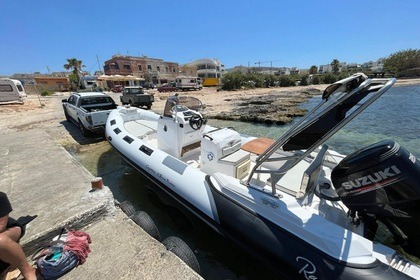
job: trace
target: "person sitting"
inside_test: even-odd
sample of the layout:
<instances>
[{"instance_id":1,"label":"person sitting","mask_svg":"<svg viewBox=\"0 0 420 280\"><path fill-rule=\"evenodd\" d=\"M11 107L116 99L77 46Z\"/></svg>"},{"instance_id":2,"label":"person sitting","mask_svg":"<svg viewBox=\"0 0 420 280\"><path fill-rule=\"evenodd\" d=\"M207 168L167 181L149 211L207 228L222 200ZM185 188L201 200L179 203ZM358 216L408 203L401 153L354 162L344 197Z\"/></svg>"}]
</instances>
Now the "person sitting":
<instances>
[{"instance_id":1,"label":"person sitting","mask_svg":"<svg viewBox=\"0 0 420 280\"><path fill-rule=\"evenodd\" d=\"M22 248L18 243L18 242L23 235L25 226L23 226L35 217L26 216L26 222L19 223L19 219L16 221L9 217L9 213L12 212L12 208L7 196L4 192L0 192L0 280L4 279L8 271L18 268L26 280L37 280L35 268L30 265L27 260L24 252Z\"/></svg>"}]
</instances>

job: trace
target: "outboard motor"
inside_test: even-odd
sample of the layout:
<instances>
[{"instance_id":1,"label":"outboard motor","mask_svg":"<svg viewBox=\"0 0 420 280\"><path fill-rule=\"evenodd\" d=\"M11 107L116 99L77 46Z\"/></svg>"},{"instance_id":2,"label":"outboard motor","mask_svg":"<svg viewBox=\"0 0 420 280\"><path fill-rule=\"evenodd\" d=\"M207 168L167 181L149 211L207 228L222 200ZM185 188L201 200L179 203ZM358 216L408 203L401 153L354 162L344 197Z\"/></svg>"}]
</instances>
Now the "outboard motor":
<instances>
[{"instance_id":1,"label":"outboard motor","mask_svg":"<svg viewBox=\"0 0 420 280\"><path fill-rule=\"evenodd\" d=\"M393 235L395 243L403 247L405 251L420 258L420 164L418 159L397 143L391 140L385 140L367 147L347 156L334 169L331 176L334 187L344 204L350 209L350 213L353 217L357 216L364 220L365 227L365 237L373 239L377 228L377 219L386 225Z\"/></svg>"}]
</instances>

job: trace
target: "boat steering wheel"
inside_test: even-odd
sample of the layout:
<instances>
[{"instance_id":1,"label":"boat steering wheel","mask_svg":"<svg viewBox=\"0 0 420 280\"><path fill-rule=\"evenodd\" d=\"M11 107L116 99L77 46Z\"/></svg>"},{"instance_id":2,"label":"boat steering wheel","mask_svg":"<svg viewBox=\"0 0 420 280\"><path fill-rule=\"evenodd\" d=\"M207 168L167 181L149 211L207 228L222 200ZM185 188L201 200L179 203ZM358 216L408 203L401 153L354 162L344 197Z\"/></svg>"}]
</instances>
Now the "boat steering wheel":
<instances>
[{"instance_id":1,"label":"boat steering wheel","mask_svg":"<svg viewBox=\"0 0 420 280\"><path fill-rule=\"evenodd\" d=\"M204 122L204 120L201 116L197 114L193 114L189 120L189 123L192 129L197 130L199 130L202 126Z\"/></svg>"}]
</instances>

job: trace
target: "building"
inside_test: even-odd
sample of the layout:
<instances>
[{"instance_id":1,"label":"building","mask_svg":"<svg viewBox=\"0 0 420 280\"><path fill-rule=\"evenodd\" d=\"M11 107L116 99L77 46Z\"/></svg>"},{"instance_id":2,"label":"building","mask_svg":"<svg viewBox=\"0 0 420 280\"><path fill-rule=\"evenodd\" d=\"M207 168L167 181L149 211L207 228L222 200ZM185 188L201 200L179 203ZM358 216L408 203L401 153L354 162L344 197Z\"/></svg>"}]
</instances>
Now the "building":
<instances>
[{"instance_id":1,"label":"building","mask_svg":"<svg viewBox=\"0 0 420 280\"><path fill-rule=\"evenodd\" d=\"M318 73L320 74L331 73L332 71L332 66L329 64L325 65L320 65L318 68Z\"/></svg>"},{"instance_id":2,"label":"building","mask_svg":"<svg viewBox=\"0 0 420 280\"><path fill-rule=\"evenodd\" d=\"M182 73L182 75L191 76L196 76L202 79L203 83L203 86L219 86L221 83L221 77L225 72L224 65L217 59L211 59L207 58L203 59L200 59L186 64L180 67L188 71L193 71L192 69L196 69L196 75L188 75L188 73Z\"/></svg>"},{"instance_id":3,"label":"building","mask_svg":"<svg viewBox=\"0 0 420 280\"><path fill-rule=\"evenodd\" d=\"M276 68L278 69L275 74L280 76L291 75L297 75L301 74L301 70L297 67L279 67L281 68Z\"/></svg>"},{"instance_id":4,"label":"building","mask_svg":"<svg viewBox=\"0 0 420 280\"><path fill-rule=\"evenodd\" d=\"M348 63L350 64L346 64L346 68L345 69L349 72L360 72L361 70L361 64L355 63Z\"/></svg>"},{"instance_id":5,"label":"building","mask_svg":"<svg viewBox=\"0 0 420 280\"><path fill-rule=\"evenodd\" d=\"M193 77L197 77L197 67L195 65L191 65L185 64L186 65L182 65L179 67L180 75L185 76Z\"/></svg>"},{"instance_id":6,"label":"building","mask_svg":"<svg viewBox=\"0 0 420 280\"><path fill-rule=\"evenodd\" d=\"M362 68L371 70L372 71L375 73L378 73L383 71L384 61L386 59L382 58L381 58L376 61L372 61L366 62L362 64Z\"/></svg>"},{"instance_id":7,"label":"building","mask_svg":"<svg viewBox=\"0 0 420 280\"><path fill-rule=\"evenodd\" d=\"M280 67L278 71L277 72L278 75L281 76L290 75L291 73L291 69L288 67Z\"/></svg>"},{"instance_id":8,"label":"building","mask_svg":"<svg viewBox=\"0 0 420 280\"><path fill-rule=\"evenodd\" d=\"M56 77L44 75L35 75L34 78L35 83L43 90L64 91L68 91L70 87L70 85L69 81L67 77Z\"/></svg>"},{"instance_id":9,"label":"building","mask_svg":"<svg viewBox=\"0 0 420 280\"><path fill-rule=\"evenodd\" d=\"M157 85L174 81L179 74L179 67L178 63L172 62L167 62L162 59L150 58L146 56L137 57L121 55L114 55L111 59L104 62L104 71L105 75L117 75L126 76L131 75L137 78L143 79L147 82L151 82Z\"/></svg>"},{"instance_id":10,"label":"building","mask_svg":"<svg viewBox=\"0 0 420 280\"><path fill-rule=\"evenodd\" d=\"M35 74L23 74L17 73L10 76L11 79L15 79L20 81L24 86L27 85L31 84L35 84L34 75Z\"/></svg>"}]
</instances>

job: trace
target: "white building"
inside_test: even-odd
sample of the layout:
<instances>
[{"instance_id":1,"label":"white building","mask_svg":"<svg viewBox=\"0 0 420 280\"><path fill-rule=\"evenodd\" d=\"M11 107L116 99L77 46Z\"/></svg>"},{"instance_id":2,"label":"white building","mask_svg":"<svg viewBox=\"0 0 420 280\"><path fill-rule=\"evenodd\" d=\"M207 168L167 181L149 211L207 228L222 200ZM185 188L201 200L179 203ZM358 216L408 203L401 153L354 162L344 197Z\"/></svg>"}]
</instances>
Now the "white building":
<instances>
[{"instance_id":1,"label":"white building","mask_svg":"<svg viewBox=\"0 0 420 280\"><path fill-rule=\"evenodd\" d=\"M197 71L197 76L203 80L203 86L216 86L220 85L220 79L225 72L224 65L217 59L204 58L206 59L200 59L186 64L180 67L190 68L195 66Z\"/></svg>"}]
</instances>

